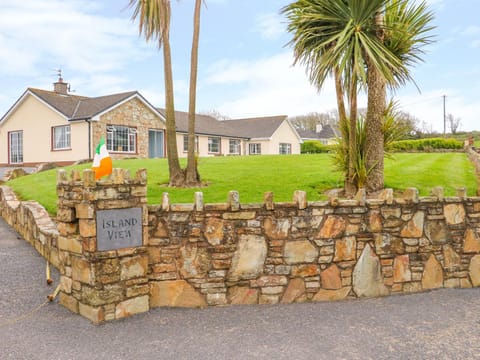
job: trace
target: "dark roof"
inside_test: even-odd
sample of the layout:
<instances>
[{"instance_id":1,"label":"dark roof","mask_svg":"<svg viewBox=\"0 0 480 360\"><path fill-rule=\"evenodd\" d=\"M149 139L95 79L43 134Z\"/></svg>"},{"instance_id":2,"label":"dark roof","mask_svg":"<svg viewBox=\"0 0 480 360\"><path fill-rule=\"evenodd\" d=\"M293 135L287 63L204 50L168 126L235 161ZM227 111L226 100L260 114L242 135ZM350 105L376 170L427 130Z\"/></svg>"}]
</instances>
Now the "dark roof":
<instances>
[{"instance_id":1,"label":"dark roof","mask_svg":"<svg viewBox=\"0 0 480 360\"><path fill-rule=\"evenodd\" d=\"M340 136L339 131L337 128L329 124L327 124L323 126L321 131L317 132L313 130L307 129L308 130L303 130L297 129L298 134L299 134L302 139L329 139L336 138Z\"/></svg>"},{"instance_id":2,"label":"dark roof","mask_svg":"<svg viewBox=\"0 0 480 360\"><path fill-rule=\"evenodd\" d=\"M251 118L231 120L225 120L224 122L234 129L239 134L245 137L250 138L270 138L278 128L288 117L284 115L279 116L263 117L255 118Z\"/></svg>"},{"instance_id":3,"label":"dark roof","mask_svg":"<svg viewBox=\"0 0 480 360\"><path fill-rule=\"evenodd\" d=\"M68 94L67 95L39 89L30 88L26 91L29 91L61 113L70 120L88 119L104 111L138 93L133 91L97 97L87 97Z\"/></svg>"},{"instance_id":4,"label":"dark roof","mask_svg":"<svg viewBox=\"0 0 480 360\"><path fill-rule=\"evenodd\" d=\"M234 137L245 137L240 135L231 127L224 121L220 121L211 116L207 115L196 114L195 121L195 133L205 135L214 135ZM188 113L180 111L175 111L176 131L181 132L188 133ZM165 109L157 108L157 109L165 118Z\"/></svg>"},{"instance_id":5,"label":"dark roof","mask_svg":"<svg viewBox=\"0 0 480 360\"><path fill-rule=\"evenodd\" d=\"M204 115L196 114L195 125L195 134L224 136L242 138L269 138L287 118L287 116L277 116L252 118L229 120L218 120L208 115ZM180 132L188 133L188 112L175 111L176 130ZM165 109L157 108L158 111L165 116Z\"/></svg>"}]
</instances>

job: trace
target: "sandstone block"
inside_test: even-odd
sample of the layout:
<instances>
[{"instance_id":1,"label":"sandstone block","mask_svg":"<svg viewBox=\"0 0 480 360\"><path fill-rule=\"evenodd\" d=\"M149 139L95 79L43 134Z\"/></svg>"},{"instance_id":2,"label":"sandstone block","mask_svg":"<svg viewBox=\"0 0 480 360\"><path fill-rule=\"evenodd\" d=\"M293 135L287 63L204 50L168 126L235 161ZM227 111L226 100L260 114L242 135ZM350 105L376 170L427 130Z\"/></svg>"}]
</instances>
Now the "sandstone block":
<instances>
[{"instance_id":1,"label":"sandstone block","mask_svg":"<svg viewBox=\"0 0 480 360\"><path fill-rule=\"evenodd\" d=\"M180 248L180 255L177 259L177 263L179 270L180 274L186 279L196 277L205 277L210 269L210 257L206 248L200 248L196 245L188 243Z\"/></svg>"},{"instance_id":2,"label":"sandstone block","mask_svg":"<svg viewBox=\"0 0 480 360\"><path fill-rule=\"evenodd\" d=\"M480 238L479 238L474 230L470 228L468 228L465 233L465 237L463 251L466 253L479 253L480 251Z\"/></svg>"},{"instance_id":3,"label":"sandstone block","mask_svg":"<svg viewBox=\"0 0 480 360\"><path fill-rule=\"evenodd\" d=\"M254 279L262 272L267 253L267 246L265 238L263 236L253 235L241 235L239 240L238 247L233 256L231 267L227 278L231 281L235 281L241 279Z\"/></svg>"},{"instance_id":4,"label":"sandstone block","mask_svg":"<svg viewBox=\"0 0 480 360\"><path fill-rule=\"evenodd\" d=\"M71 260L72 264L72 281L78 281L84 283L94 285L95 278L92 267L88 261L82 258L77 257L73 256Z\"/></svg>"},{"instance_id":5,"label":"sandstone block","mask_svg":"<svg viewBox=\"0 0 480 360\"><path fill-rule=\"evenodd\" d=\"M332 290L337 290L341 288L342 287L342 283L341 274L339 269L336 264L333 264L325 270L320 273L321 281L321 285L323 289Z\"/></svg>"},{"instance_id":6,"label":"sandstone block","mask_svg":"<svg viewBox=\"0 0 480 360\"><path fill-rule=\"evenodd\" d=\"M116 305L115 312L115 319L119 319L143 312L147 312L149 309L149 298L148 294L143 296L140 296L123 301Z\"/></svg>"},{"instance_id":7,"label":"sandstone block","mask_svg":"<svg viewBox=\"0 0 480 360\"><path fill-rule=\"evenodd\" d=\"M335 253L334 260L335 262L342 261L355 260L356 256L356 238L353 236L348 236L342 239L337 239L335 242Z\"/></svg>"},{"instance_id":8,"label":"sandstone block","mask_svg":"<svg viewBox=\"0 0 480 360\"><path fill-rule=\"evenodd\" d=\"M469 267L469 273L472 285L475 287L480 286L480 255L476 255L471 259Z\"/></svg>"},{"instance_id":9,"label":"sandstone block","mask_svg":"<svg viewBox=\"0 0 480 360\"><path fill-rule=\"evenodd\" d=\"M401 231L400 235L403 237L412 238L418 238L422 236L423 234L423 230L425 214L421 211L417 211L414 215L412 219L405 225Z\"/></svg>"},{"instance_id":10,"label":"sandstone block","mask_svg":"<svg viewBox=\"0 0 480 360\"><path fill-rule=\"evenodd\" d=\"M410 261L408 255L401 255L396 257L395 258L393 264L393 281L396 283L409 282L412 280L412 276L410 268Z\"/></svg>"},{"instance_id":11,"label":"sandstone block","mask_svg":"<svg viewBox=\"0 0 480 360\"><path fill-rule=\"evenodd\" d=\"M316 293L312 300L315 301L336 301L345 299L351 291L351 287L347 286L337 290L333 290L321 289Z\"/></svg>"},{"instance_id":12,"label":"sandstone block","mask_svg":"<svg viewBox=\"0 0 480 360\"><path fill-rule=\"evenodd\" d=\"M300 278L295 278L290 280L282 298L281 299L281 303L292 303L301 301L305 301L305 297L306 289L304 280Z\"/></svg>"},{"instance_id":13,"label":"sandstone block","mask_svg":"<svg viewBox=\"0 0 480 360\"><path fill-rule=\"evenodd\" d=\"M434 254L431 254L425 265L422 278L422 289L432 289L439 288L443 287L443 271L442 267L436 258Z\"/></svg>"},{"instance_id":14,"label":"sandstone block","mask_svg":"<svg viewBox=\"0 0 480 360\"><path fill-rule=\"evenodd\" d=\"M381 265L379 260L368 244L367 244L356 264L353 273L353 289L357 297L375 297L388 295L388 289L385 287L381 270Z\"/></svg>"},{"instance_id":15,"label":"sandstone block","mask_svg":"<svg viewBox=\"0 0 480 360\"><path fill-rule=\"evenodd\" d=\"M150 282L150 306L153 307L169 306L176 307L204 307L208 305L204 297L199 293L189 284L183 280L172 281Z\"/></svg>"},{"instance_id":16,"label":"sandstone block","mask_svg":"<svg viewBox=\"0 0 480 360\"><path fill-rule=\"evenodd\" d=\"M228 303L233 304L257 304L259 296L257 289L252 289L248 287L244 286L234 286L229 288L227 294Z\"/></svg>"},{"instance_id":17,"label":"sandstone block","mask_svg":"<svg viewBox=\"0 0 480 360\"><path fill-rule=\"evenodd\" d=\"M62 292L60 292L59 295L59 303L71 311L75 313L79 313L79 305L78 300L77 300L72 296Z\"/></svg>"},{"instance_id":18,"label":"sandstone block","mask_svg":"<svg viewBox=\"0 0 480 360\"><path fill-rule=\"evenodd\" d=\"M464 223L465 219L465 210L463 205L461 204L449 204L444 206L444 213L447 224L452 225L454 225Z\"/></svg>"},{"instance_id":19,"label":"sandstone block","mask_svg":"<svg viewBox=\"0 0 480 360\"><path fill-rule=\"evenodd\" d=\"M284 252L285 261L287 264L310 263L316 262L319 254L317 249L310 241L306 240L302 240L298 241L290 241L286 242Z\"/></svg>"},{"instance_id":20,"label":"sandstone block","mask_svg":"<svg viewBox=\"0 0 480 360\"><path fill-rule=\"evenodd\" d=\"M346 226L345 220L341 217L330 215L326 219L318 234L317 233L317 238L335 238L340 236L344 233Z\"/></svg>"},{"instance_id":21,"label":"sandstone block","mask_svg":"<svg viewBox=\"0 0 480 360\"><path fill-rule=\"evenodd\" d=\"M279 219L275 220L271 218L265 218L264 224L265 234L271 239L278 239L278 240L287 238L291 223L289 219Z\"/></svg>"},{"instance_id":22,"label":"sandstone block","mask_svg":"<svg viewBox=\"0 0 480 360\"><path fill-rule=\"evenodd\" d=\"M217 245L221 244L224 238L224 222L222 219L214 218L208 218L206 221L204 234L207 240L210 245Z\"/></svg>"},{"instance_id":23,"label":"sandstone block","mask_svg":"<svg viewBox=\"0 0 480 360\"><path fill-rule=\"evenodd\" d=\"M120 276L121 280L126 280L138 277L145 277L147 273L148 267L148 256L142 255L131 257L129 258L121 259L120 264Z\"/></svg>"},{"instance_id":24,"label":"sandstone block","mask_svg":"<svg viewBox=\"0 0 480 360\"><path fill-rule=\"evenodd\" d=\"M94 307L81 303L79 303L79 313L84 317L85 317L95 324L99 324L105 320L103 307Z\"/></svg>"}]
</instances>

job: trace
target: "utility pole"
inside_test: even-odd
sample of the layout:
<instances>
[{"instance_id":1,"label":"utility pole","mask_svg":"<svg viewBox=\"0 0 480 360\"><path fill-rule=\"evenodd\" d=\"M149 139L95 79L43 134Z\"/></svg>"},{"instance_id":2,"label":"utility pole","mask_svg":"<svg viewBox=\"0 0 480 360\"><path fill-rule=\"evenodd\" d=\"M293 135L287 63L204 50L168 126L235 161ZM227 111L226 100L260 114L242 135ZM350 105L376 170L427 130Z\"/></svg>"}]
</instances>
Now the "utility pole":
<instances>
[{"instance_id":1,"label":"utility pole","mask_svg":"<svg viewBox=\"0 0 480 360\"><path fill-rule=\"evenodd\" d=\"M443 97L443 114L444 126L444 130L443 132L445 138L446 134L446 95L441 96Z\"/></svg>"}]
</instances>

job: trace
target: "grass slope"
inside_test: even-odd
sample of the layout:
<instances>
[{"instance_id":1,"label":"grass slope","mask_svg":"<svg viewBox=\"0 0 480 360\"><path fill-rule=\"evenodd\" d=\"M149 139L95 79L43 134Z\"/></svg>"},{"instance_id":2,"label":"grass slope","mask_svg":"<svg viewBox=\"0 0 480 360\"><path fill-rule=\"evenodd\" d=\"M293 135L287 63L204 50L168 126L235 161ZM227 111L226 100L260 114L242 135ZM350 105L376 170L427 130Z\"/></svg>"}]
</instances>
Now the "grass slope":
<instances>
[{"instance_id":1,"label":"grass slope","mask_svg":"<svg viewBox=\"0 0 480 360\"><path fill-rule=\"evenodd\" d=\"M133 177L136 170L146 167L148 175L148 204L159 204L163 192L169 192L171 203L192 203L195 191L203 191L205 203L226 202L228 191L239 190L241 203L262 202L265 191L274 191L274 201L291 201L294 190L305 190L309 200L317 200L326 198L323 194L325 190L342 186L342 175L332 169L331 155L326 154L306 155L227 157L199 158L199 169L203 181L209 185L203 188L187 189L169 188L165 185L168 181L168 165L166 159L118 160L113 162L113 167L129 169ZM427 195L434 186L444 186L447 195L454 195L456 188L465 186L470 196L475 194L476 182L473 168L464 153L438 153L395 154L394 159L387 159L385 163L385 185L398 191L410 187L417 187L421 195ZM56 169L12 180L8 183L22 200L37 200L52 214L56 214ZM90 164L75 166L79 170L90 168ZM69 173L74 167L68 167L64 169Z\"/></svg>"}]
</instances>

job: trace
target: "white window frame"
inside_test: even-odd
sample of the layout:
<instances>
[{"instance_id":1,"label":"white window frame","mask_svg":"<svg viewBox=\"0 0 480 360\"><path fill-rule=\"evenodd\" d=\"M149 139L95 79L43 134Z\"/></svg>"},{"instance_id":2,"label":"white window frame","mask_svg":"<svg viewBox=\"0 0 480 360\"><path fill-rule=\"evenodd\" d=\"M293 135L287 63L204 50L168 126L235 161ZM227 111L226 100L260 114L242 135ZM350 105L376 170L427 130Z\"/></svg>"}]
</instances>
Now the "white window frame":
<instances>
[{"instance_id":1,"label":"white window frame","mask_svg":"<svg viewBox=\"0 0 480 360\"><path fill-rule=\"evenodd\" d=\"M208 153L217 154L219 154L221 149L221 138L219 137L208 137ZM216 149L215 146L215 141L216 143Z\"/></svg>"},{"instance_id":2,"label":"white window frame","mask_svg":"<svg viewBox=\"0 0 480 360\"><path fill-rule=\"evenodd\" d=\"M289 143L279 143L279 154L285 155L287 154L291 154L291 144Z\"/></svg>"},{"instance_id":3,"label":"white window frame","mask_svg":"<svg viewBox=\"0 0 480 360\"><path fill-rule=\"evenodd\" d=\"M137 139L137 129L133 127L130 127L122 125L107 125L107 150L111 152L124 153L136 153ZM122 136L123 138L119 137Z\"/></svg>"},{"instance_id":4,"label":"white window frame","mask_svg":"<svg viewBox=\"0 0 480 360\"><path fill-rule=\"evenodd\" d=\"M9 149L9 164L22 164L24 159L23 158L23 130L17 131L12 131L8 133Z\"/></svg>"},{"instance_id":5,"label":"white window frame","mask_svg":"<svg viewBox=\"0 0 480 360\"><path fill-rule=\"evenodd\" d=\"M261 143L250 143L249 146L249 154L252 155L260 155L261 153Z\"/></svg>"},{"instance_id":6,"label":"white window frame","mask_svg":"<svg viewBox=\"0 0 480 360\"><path fill-rule=\"evenodd\" d=\"M183 135L183 152L186 153L188 152L188 135ZM198 136L195 136L195 150L198 154L199 150L199 140Z\"/></svg>"},{"instance_id":7,"label":"white window frame","mask_svg":"<svg viewBox=\"0 0 480 360\"><path fill-rule=\"evenodd\" d=\"M52 127L52 150L66 150L71 149L71 125L62 125L60 126L56 126Z\"/></svg>"},{"instance_id":8,"label":"white window frame","mask_svg":"<svg viewBox=\"0 0 480 360\"><path fill-rule=\"evenodd\" d=\"M239 155L241 151L241 141L238 139L229 139L229 154Z\"/></svg>"}]
</instances>

